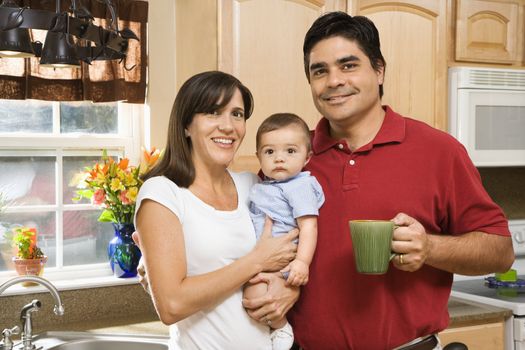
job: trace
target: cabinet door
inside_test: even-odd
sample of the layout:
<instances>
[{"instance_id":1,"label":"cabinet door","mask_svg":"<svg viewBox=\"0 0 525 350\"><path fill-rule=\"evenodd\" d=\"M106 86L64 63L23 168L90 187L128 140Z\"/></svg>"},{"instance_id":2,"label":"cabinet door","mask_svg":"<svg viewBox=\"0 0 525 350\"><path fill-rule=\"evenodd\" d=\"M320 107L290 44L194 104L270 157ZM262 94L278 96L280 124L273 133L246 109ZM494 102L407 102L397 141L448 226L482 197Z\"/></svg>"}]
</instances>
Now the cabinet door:
<instances>
[{"instance_id":1,"label":"cabinet door","mask_svg":"<svg viewBox=\"0 0 525 350\"><path fill-rule=\"evenodd\" d=\"M253 92L255 103L254 115L247 121L247 133L232 167L236 170L248 170L257 171L259 167L255 154L255 137L257 128L263 120L271 114L279 112L292 112L305 119L311 128L315 126L320 117L312 101L310 90L304 71L302 47L305 34L314 20L324 12L338 10L346 10L346 0L219 0L219 12L218 68L236 76Z\"/></svg>"},{"instance_id":2,"label":"cabinet door","mask_svg":"<svg viewBox=\"0 0 525 350\"><path fill-rule=\"evenodd\" d=\"M523 50L523 0L494 1L490 0L457 0L456 17L456 61L499 63L506 64L520 63Z\"/></svg>"},{"instance_id":3,"label":"cabinet door","mask_svg":"<svg viewBox=\"0 0 525 350\"><path fill-rule=\"evenodd\" d=\"M449 328L440 333L439 336L441 343L443 347L452 342L460 342L467 345L468 349L485 350L504 350L504 322L497 322L493 323L453 328Z\"/></svg>"},{"instance_id":4,"label":"cabinet door","mask_svg":"<svg viewBox=\"0 0 525 350\"><path fill-rule=\"evenodd\" d=\"M381 47L386 63L383 103L389 105L396 111L406 116L421 120L435 127L446 131L447 125L447 52L445 37L447 32L446 19L446 0L438 0L389 1L381 0L353 0L349 2L352 13L366 16L374 22L380 33Z\"/></svg>"}]
</instances>

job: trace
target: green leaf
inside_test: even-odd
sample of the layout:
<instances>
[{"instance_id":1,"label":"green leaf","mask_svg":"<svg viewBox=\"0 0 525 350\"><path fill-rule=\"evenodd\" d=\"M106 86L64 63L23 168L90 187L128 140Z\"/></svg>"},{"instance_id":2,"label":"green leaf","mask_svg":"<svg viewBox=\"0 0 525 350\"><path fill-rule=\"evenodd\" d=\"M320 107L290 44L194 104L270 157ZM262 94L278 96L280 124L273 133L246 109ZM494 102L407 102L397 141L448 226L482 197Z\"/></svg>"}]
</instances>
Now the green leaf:
<instances>
[{"instance_id":1,"label":"green leaf","mask_svg":"<svg viewBox=\"0 0 525 350\"><path fill-rule=\"evenodd\" d=\"M90 199L93 197L94 192L91 190L88 189L84 190L78 190L77 193L79 196Z\"/></svg>"},{"instance_id":2,"label":"green leaf","mask_svg":"<svg viewBox=\"0 0 525 350\"><path fill-rule=\"evenodd\" d=\"M117 221L113 212L109 210L105 209L101 214L98 219L99 222L112 222L117 223Z\"/></svg>"},{"instance_id":3,"label":"green leaf","mask_svg":"<svg viewBox=\"0 0 525 350\"><path fill-rule=\"evenodd\" d=\"M88 189L83 189L85 190L77 190L76 192L77 196L73 197L72 200L76 202L80 201L83 198L91 199L92 198L94 193L92 190Z\"/></svg>"}]
</instances>

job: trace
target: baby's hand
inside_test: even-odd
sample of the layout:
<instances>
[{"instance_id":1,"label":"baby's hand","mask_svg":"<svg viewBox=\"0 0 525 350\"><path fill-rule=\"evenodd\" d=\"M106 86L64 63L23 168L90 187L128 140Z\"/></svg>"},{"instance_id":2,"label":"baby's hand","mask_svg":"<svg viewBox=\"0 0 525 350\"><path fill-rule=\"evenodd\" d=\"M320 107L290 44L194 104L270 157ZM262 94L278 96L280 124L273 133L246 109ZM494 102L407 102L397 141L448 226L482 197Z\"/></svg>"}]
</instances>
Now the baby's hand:
<instances>
[{"instance_id":1,"label":"baby's hand","mask_svg":"<svg viewBox=\"0 0 525 350\"><path fill-rule=\"evenodd\" d=\"M295 286L299 286L304 285L308 282L309 274L309 265L304 262L295 258L282 272L289 271L289 274L287 280L287 284Z\"/></svg>"}]
</instances>

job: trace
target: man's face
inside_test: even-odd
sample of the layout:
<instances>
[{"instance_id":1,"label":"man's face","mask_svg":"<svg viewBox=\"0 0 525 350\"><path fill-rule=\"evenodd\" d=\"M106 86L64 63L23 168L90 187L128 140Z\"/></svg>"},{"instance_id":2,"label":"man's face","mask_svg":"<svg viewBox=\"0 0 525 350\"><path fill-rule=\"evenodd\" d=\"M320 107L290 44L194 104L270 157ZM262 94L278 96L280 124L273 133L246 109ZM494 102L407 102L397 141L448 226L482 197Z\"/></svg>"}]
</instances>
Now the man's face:
<instances>
[{"instance_id":1,"label":"man's face","mask_svg":"<svg viewBox=\"0 0 525 350\"><path fill-rule=\"evenodd\" d=\"M382 106L379 94L379 85L383 83L383 69L376 71L372 68L369 58L359 47L356 42L340 36L323 39L313 47L310 53L309 75L313 101L320 113L332 123L344 123L366 118L369 113L374 113L375 108Z\"/></svg>"}]
</instances>

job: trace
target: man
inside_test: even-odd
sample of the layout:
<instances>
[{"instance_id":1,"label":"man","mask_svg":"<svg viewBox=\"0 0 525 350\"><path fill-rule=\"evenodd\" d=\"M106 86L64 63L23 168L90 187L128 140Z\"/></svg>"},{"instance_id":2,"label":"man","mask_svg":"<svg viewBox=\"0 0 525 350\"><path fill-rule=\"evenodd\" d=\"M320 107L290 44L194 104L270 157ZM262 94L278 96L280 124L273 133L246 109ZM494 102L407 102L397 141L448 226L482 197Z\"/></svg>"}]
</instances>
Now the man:
<instances>
[{"instance_id":1,"label":"man","mask_svg":"<svg viewBox=\"0 0 525 350\"><path fill-rule=\"evenodd\" d=\"M313 23L306 35L303 48L305 69L315 105L323 117L313 133L313 156L306 169L316 176L325 191L326 201L319 214L317 249L310 268L310 281L302 289L299 299L288 315L293 327L297 343L304 349L347 349L368 350L389 349L411 345L410 349L440 349L438 342L434 335L448 326L447 305L454 273L476 275L508 270L514 259L508 224L500 208L492 201L483 188L479 175L462 146L450 136L423 123L397 114L390 107L381 105L382 87L385 75L385 62L380 50L379 35L373 23L365 17L352 17L340 11L323 15ZM388 272L383 275L363 275L356 272L348 223L352 219L391 219L401 227L395 230L391 249L397 254ZM254 319L275 319L290 308L299 293L271 275L262 274L253 281L262 280L269 282L269 290L266 296L257 300L245 300L244 304Z\"/></svg>"}]
</instances>

